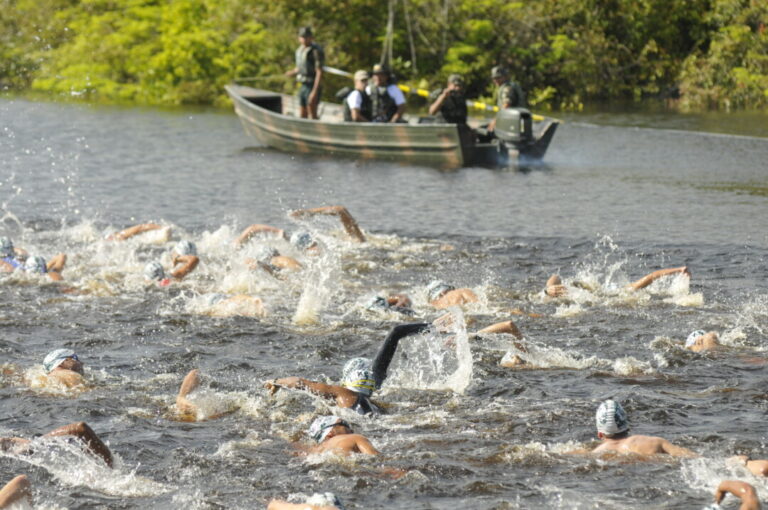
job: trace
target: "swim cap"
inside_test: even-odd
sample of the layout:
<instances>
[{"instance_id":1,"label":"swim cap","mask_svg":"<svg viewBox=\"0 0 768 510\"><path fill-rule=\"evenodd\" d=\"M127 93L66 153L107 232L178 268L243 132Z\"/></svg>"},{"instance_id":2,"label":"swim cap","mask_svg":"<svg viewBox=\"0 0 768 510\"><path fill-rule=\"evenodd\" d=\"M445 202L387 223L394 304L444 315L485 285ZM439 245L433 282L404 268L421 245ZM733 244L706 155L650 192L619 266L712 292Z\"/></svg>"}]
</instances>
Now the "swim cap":
<instances>
[{"instance_id":1,"label":"swim cap","mask_svg":"<svg viewBox=\"0 0 768 510\"><path fill-rule=\"evenodd\" d=\"M701 330L696 330L692 332L688 335L688 336L685 343L685 347L690 347L694 345L696 341L696 339L706 334L705 331Z\"/></svg>"},{"instance_id":2,"label":"swim cap","mask_svg":"<svg viewBox=\"0 0 768 510\"><path fill-rule=\"evenodd\" d=\"M337 425L343 425L351 430L350 426L344 419L334 416L322 416L314 420L307 432L309 436L319 443L323 441L331 431L332 428Z\"/></svg>"},{"instance_id":3,"label":"swim cap","mask_svg":"<svg viewBox=\"0 0 768 510\"><path fill-rule=\"evenodd\" d=\"M39 273L43 274L47 272L47 268L45 259L40 256L29 256L24 265L24 270L28 272Z\"/></svg>"},{"instance_id":4,"label":"swim cap","mask_svg":"<svg viewBox=\"0 0 768 510\"><path fill-rule=\"evenodd\" d=\"M163 267L160 263L156 261L152 261L147 264L144 269L144 275L146 279L153 280L161 280L165 277L165 273Z\"/></svg>"},{"instance_id":5,"label":"swim cap","mask_svg":"<svg viewBox=\"0 0 768 510\"><path fill-rule=\"evenodd\" d=\"M367 310L386 310L390 308L389 304L386 298L380 296L376 296L370 300L366 307Z\"/></svg>"},{"instance_id":6,"label":"swim cap","mask_svg":"<svg viewBox=\"0 0 768 510\"><path fill-rule=\"evenodd\" d=\"M451 286L440 280L434 280L427 286L427 290L428 298L430 302L435 300L439 298L444 293L455 289L455 287Z\"/></svg>"},{"instance_id":7,"label":"swim cap","mask_svg":"<svg viewBox=\"0 0 768 510\"><path fill-rule=\"evenodd\" d=\"M325 506L334 506L340 510L345 510L345 509L342 503L336 495L330 492L324 493L316 493L312 495L308 500L307 498L306 504L310 505Z\"/></svg>"},{"instance_id":8,"label":"swim cap","mask_svg":"<svg viewBox=\"0 0 768 510\"><path fill-rule=\"evenodd\" d=\"M67 359L70 358L78 359L76 353L70 349L62 348L49 352L44 359L43 364L46 373L49 373Z\"/></svg>"},{"instance_id":9,"label":"swim cap","mask_svg":"<svg viewBox=\"0 0 768 510\"><path fill-rule=\"evenodd\" d=\"M193 242L186 240L181 240L175 245L174 250L177 253L182 256L187 255L192 255L197 256L197 251L196 246Z\"/></svg>"},{"instance_id":10,"label":"swim cap","mask_svg":"<svg viewBox=\"0 0 768 510\"><path fill-rule=\"evenodd\" d=\"M345 379L347 374L353 371L358 370L370 370L371 368L372 360L368 358L360 357L356 358L353 358L347 361L344 366L342 372L342 379Z\"/></svg>"},{"instance_id":11,"label":"swim cap","mask_svg":"<svg viewBox=\"0 0 768 510\"><path fill-rule=\"evenodd\" d=\"M279 252L275 249L271 247L267 246L260 246L253 257L258 261L269 265L273 257L279 256Z\"/></svg>"},{"instance_id":12,"label":"swim cap","mask_svg":"<svg viewBox=\"0 0 768 510\"><path fill-rule=\"evenodd\" d=\"M11 239L3 235L0 239L0 257L11 257L15 255L13 241L12 243Z\"/></svg>"},{"instance_id":13,"label":"swim cap","mask_svg":"<svg viewBox=\"0 0 768 510\"><path fill-rule=\"evenodd\" d=\"M372 395L376 385L371 370L367 368L358 368L347 371L343 376L342 385L343 386L355 392L368 396Z\"/></svg>"},{"instance_id":14,"label":"swim cap","mask_svg":"<svg viewBox=\"0 0 768 510\"><path fill-rule=\"evenodd\" d=\"M292 234L290 239L290 243L300 250L305 250L311 247L314 242L313 238L308 232L304 231L297 231Z\"/></svg>"},{"instance_id":15,"label":"swim cap","mask_svg":"<svg viewBox=\"0 0 768 510\"><path fill-rule=\"evenodd\" d=\"M611 435L618 434L630 430L626 413L620 404L610 399L601 403L596 413L596 423L598 432Z\"/></svg>"},{"instance_id":16,"label":"swim cap","mask_svg":"<svg viewBox=\"0 0 768 510\"><path fill-rule=\"evenodd\" d=\"M207 306L214 306L222 301L228 297L224 294L218 293L210 293L204 295L205 302Z\"/></svg>"}]
</instances>

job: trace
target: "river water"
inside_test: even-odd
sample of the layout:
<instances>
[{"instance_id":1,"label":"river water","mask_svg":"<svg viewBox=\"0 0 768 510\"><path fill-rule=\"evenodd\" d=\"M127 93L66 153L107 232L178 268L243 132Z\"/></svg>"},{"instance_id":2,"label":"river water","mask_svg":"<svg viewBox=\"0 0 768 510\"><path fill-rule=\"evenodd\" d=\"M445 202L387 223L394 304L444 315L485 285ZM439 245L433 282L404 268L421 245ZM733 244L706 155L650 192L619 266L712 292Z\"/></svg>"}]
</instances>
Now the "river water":
<instances>
[{"instance_id":1,"label":"river water","mask_svg":"<svg viewBox=\"0 0 768 510\"><path fill-rule=\"evenodd\" d=\"M23 472L30 476L39 508L264 508L270 497L301 499L315 492L333 491L351 508L433 509L474 508L702 508L722 478L753 482L763 500L768 497L767 483L724 461L737 452L768 459L765 425L768 318L768 135L764 116L594 113L566 116L541 167L528 172L467 169L450 172L392 164L291 156L259 147L245 136L234 113L208 110L167 110L50 103L8 98L0 99L0 232L34 255L69 254L62 284L18 272L0 279L0 347L3 357L0 436L32 437L69 422L87 421L117 457L115 470L106 468L71 444L40 440L32 455L0 455L1 482ZM377 419L362 418L306 393L282 390L270 397L262 382L289 374L336 382L347 358L373 355L390 328L404 318L366 311L365 303L374 295L403 291L412 297L418 319L433 320L440 314L427 303L425 286L437 278L476 291L481 301L453 311L457 325L452 336L431 332L404 340L382 391L375 396L390 412ZM635 434L660 435L701 455L693 459L604 459L564 452L595 445L594 409L607 397L623 402ZM293 447L315 416L331 412L346 417L385 454L380 457L299 456ZM168 288L148 288L140 275L149 259L169 263L169 250L179 238L196 242L202 265L185 280ZM44 354L62 345L75 349L86 365L88 391L65 391L40 384ZM281 240L255 240L238 252L231 242L251 222L312 231L326 246L322 256L306 257ZM365 245L348 242L330 218L298 224L286 215L292 208L344 204L369 236ZM186 372L199 367L204 385L195 396L204 417L222 410L234 411L218 419L184 422L174 419L174 397ZM246 293L264 299L266 318L211 316L204 293ZM266 243L300 259L305 269L281 279L247 269L243 260ZM173 227L170 242L148 233L121 243L104 240L107 234L149 220ZM519 352L507 334L468 338L462 315L470 332L510 317L524 333L527 352ZM715 354L693 354L681 346L693 329L716 330L726 348ZM688 265L693 278L668 277L637 293L625 292L624 285L658 268ZM543 297L544 281L556 272L574 286L568 298ZM527 359L528 369L502 368L499 360L516 353ZM390 468L407 472L397 479Z\"/></svg>"}]
</instances>

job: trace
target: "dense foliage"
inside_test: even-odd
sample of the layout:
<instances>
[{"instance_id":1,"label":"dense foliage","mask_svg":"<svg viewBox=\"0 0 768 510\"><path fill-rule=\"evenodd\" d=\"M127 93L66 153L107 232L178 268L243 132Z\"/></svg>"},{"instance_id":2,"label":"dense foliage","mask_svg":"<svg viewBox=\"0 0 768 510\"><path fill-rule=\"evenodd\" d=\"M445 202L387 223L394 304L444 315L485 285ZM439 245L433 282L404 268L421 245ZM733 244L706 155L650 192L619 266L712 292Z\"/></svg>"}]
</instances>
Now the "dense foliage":
<instances>
[{"instance_id":1,"label":"dense foliage","mask_svg":"<svg viewBox=\"0 0 768 510\"><path fill-rule=\"evenodd\" d=\"M768 3L764 0L532 0L524 3L505 0L394 0L393 64L402 79L427 88L437 87L450 72L465 74L471 96L491 96L489 69L498 62L507 64L536 107L577 108L586 100L653 97L680 98L678 104L685 108L759 108L768 106ZM254 83L290 91L294 85L281 74L291 67L297 27L311 24L326 52L328 65L348 70L368 67L381 59L389 5L381 0L271 0L0 0L0 83L7 88L36 90L115 101L172 104L223 102L223 85L237 78L259 77ZM327 97L347 81L335 77L324 90Z\"/></svg>"}]
</instances>

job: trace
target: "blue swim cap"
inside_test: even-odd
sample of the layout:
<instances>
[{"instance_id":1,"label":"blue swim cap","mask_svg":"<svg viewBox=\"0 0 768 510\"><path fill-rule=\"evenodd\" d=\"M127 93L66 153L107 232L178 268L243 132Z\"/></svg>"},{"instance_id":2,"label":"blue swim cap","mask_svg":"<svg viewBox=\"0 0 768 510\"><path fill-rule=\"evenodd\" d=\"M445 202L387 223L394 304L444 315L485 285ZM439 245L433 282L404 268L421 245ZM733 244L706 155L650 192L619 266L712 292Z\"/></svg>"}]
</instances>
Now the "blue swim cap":
<instances>
[{"instance_id":1,"label":"blue swim cap","mask_svg":"<svg viewBox=\"0 0 768 510\"><path fill-rule=\"evenodd\" d=\"M186 240L181 240L175 245L174 250L177 253L182 256L187 255L192 255L197 256L197 251L196 246L193 242Z\"/></svg>"},{"instance_id":2,"label":"blue swim cap","mask_svg":"<svg viewBox=\"0 0 768 510\"><path fill-rule=\"evenodd\" d=\"M5 236L1 236L0 239L0 257L11 257L15 255L14 247L13 243L10 238Z\"/></svg>"},{"instance_id":3,"label":"blue swim cap","mask_svg":"<svg viewBox=\"0 0 768 510\"><path fill-rule=\"evenodd\" d=\"M152 261L147 264L144 269L144 275L147 279L155 281L157 280L161 280L165 277L165 273L163 267L160 263L156 261Z\"/></svg>"},{"instance_id":4,"label":"blue swim cap","mask_svg":"<svg viewBox=\"0 0 768 510\"><path fill-rule=\"evenodd\" d=\"M70 349L62 348L49 352L44 359L43 364L46 373L49 373L67 359L70 358L78 359L76 353Z\"/></svg>"},{"instance_id":5,"label":"blue swim cap","mask_svg":"<svg viewBox=\"0 0 768 510\"><path fill-rule=\"evenodd\" d=\"M47 273L47 267L46 262L44 258L40 256L29 256L25 262L24 266L24 270L28 272L44 274Z\"/></svg>"}]
</instances>

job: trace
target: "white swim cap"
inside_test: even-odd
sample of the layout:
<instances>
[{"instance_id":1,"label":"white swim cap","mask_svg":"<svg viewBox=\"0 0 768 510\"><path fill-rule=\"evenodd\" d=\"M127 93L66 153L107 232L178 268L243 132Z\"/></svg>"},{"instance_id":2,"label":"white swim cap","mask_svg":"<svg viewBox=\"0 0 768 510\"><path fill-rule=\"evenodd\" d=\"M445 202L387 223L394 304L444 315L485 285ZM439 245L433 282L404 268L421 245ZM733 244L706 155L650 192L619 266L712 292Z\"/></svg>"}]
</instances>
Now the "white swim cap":
<instances>
[{"instance_id":1,"label":"white swim cap","mask_svg":"<svg viewBox=\"0 0 768 510\"><path fill-rule=\"evenodd\" d=\"M6 236L2 236L0 239L0 257L11 257L15 255L13 242Z\"/></svg>"},{"instance_id":2,"label":"white swim cap","mask_svg":"<svg viewBox=\"0 0 768 510\"><path fill-rule=\"evenodd\" d=\"M147 279L155 281L157 280L161 280L165 277L165 273L163 267L160 263L156 261L152 261L147 264L144 269L144 275Z\"/></svg>"},{"instance_id":3,"label":"white swim cap","mask_svg":"<svg viewBox=\"0 0 768 510\"><path fill-rule=\"evenodd\" d=\"M314 242L312 235L305 231L297 231L292 234L290 238L290 243L299 249L304 250L309 249Z\"/></svg>"},{"instance_id":4,"label":"white swim cap","mask_svg":"<svg viewBox=\"0 0 768 510\"><path fill-rule=\"evenodd\" d=\"M269 265L273 257L279 256L279 252L274 248L267 246L260 246L255 253L254 258L258 261Z\"/></svg>"},{"instance_id":5,"label":"white swim cap","mask_svg":"<svg viewBox=\"0 0 768 510\"><path fill-rule=\"evenodd\" d=\"M689 347L693 346L698 338L705 335L705 331L701 330L696 330L692 332L691 332L688 336L685 343L685 347Z\"/></svg>"},{"instance_id":6,"label":"white swim cap","mask_svg":"<svg viewBox=\"0 0 768 510\"><path fill-rule=\"evenodd\" d=\"M342 386L361 394L368 396L370 396L376 388L374 377L370 369L364 368L360 368L345 372L342 382Z\"/></svg>"},{"instance_id":7,"label":"white swim cap","mask_svg":"<svg viewBox=\"0 0 768 510\"><path fill-rule=\"evenodd\" d=\"M598 432L611 435L618 434L630 430L626 413L620 404L612 400L606 400L599 405L596 414L596 423Z\"/></svg>"},{"instance_id":8,"label":"white swim cap","mask_svg":"<svg viewBox=\"0 0 768 510\"><path fill-rule=\"evenodd\" d=\"M307 432L309 436L319 443L323 441L328 435L333 427L337 425L343 425L351 430L350 426L344 419L334 416L323 416L315 419L309 428Z\"/></svg>"},{"instance_id":9,"label":"white swim cap","mask_svg":"<svg viewBox=\"0 0 768 510\"><path fill-rule=\"evenodd\" d=\"M177 253L182 256L188 255L192 255L197 256L197 251L196 246L193 242L186 240L181 240L175 245L174 250Z\"/></svg>"},{"instance_id":10,"label":"white swim cap","mask_svg":"<svg viewBox=\"0 0 768 510\"><path fill-rule=\"evenodd\" d=\"M442 294L451 290L455 290L455 287L451 286L440 280L433 280L427 287L427 293L429 301L433 301L441 297Z\"/></svg>"},{"instance_id":11,"label":"white swim cap","mask_svg":"<svg viewBox=\"0 0 768 510\"><path fill-rule=\"evenodd\" d=\"M49 373L67 359L70 358L78 359L76 353L70 349L62 348L49 352L44 359L43 364L46 373Z\"/></svg>"},{"instance_id":12,"label":"white swim cap","mask_svg":"<svg viewBox=\"0 0 768 510\"><path fill-rule=\"evenodd\" d=\"M334 506L340 510L345 510L343 504L336 495L330 492L324 493L316 493L311 496L305 503L309 505L326 506Z\"/></svg>"},{"instance_id":13,"label":"white swim cap","mask_svg":"<svg viewBox=\"0 0 768 510\"><path fill-rule=\"evenodd\" d=\"M368 303L366 307L367 310L389 310L389 305L387 299L381 296L374 296Z\"/></svg>"},{"instance_id":14,"label":"white swim cap","mask_svg":"<svg viewBox=\"0 0 768 510\"><path fill-rule=\"evenodd\" d=\"M29 256L25 262L24 267L25 271L29 272L38 273L42 274L47 272L47 267L46 262L44 258L40 256Z\"/></svg>"},{"instance_id":15,"label":"white swim cap","mask_svg":"<svg viewBox=\"0 0 768 510\"><path fill-rule=\"evenodd\" d=\"M362 357L357 358L353 358L347 361L344 366L342 372L342 379L345 379L347 375L353 371L362 370L371 370L372 361L371 359Z\"/></svg>"}]
</instances>

